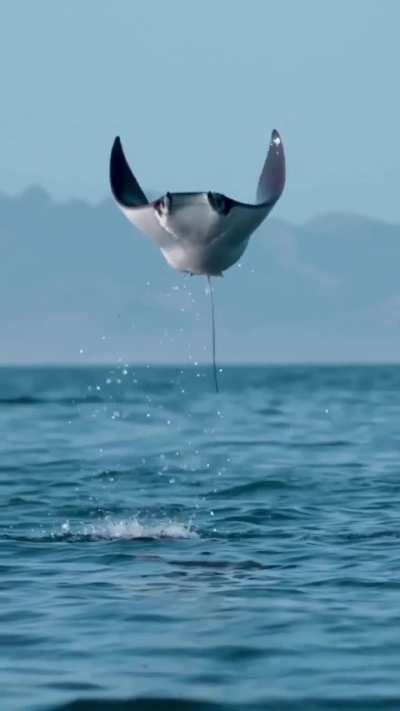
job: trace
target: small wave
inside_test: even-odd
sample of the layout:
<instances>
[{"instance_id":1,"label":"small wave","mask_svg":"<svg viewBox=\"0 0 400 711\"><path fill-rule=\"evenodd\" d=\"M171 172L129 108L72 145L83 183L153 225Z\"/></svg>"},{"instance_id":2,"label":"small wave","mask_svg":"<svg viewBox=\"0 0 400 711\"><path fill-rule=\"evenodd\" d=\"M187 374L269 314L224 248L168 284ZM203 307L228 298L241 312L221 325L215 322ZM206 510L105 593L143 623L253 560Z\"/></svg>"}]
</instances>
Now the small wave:
<instances>
[{"instance_id":1,"label":"small wave","mask_svg":"<svg viewBox=\"0 0 400 711\"><path fill-rule=\"evenodd\" d=\"M239 706L222 703L222 704L191 699L165 698L141 697L143 698L125 699L79 699L62 705L57 707L57 711L174 711L239 711ZM251 706L246 705L246 708L251 709L256 708Z\"/></svg>"},{"instance_id":2,"label":"small wave","mask_svg":"<svg viewBox=\"0 0 400 711\"><path fill-rule=\"evenodd\" d=\"M341 448L350 447L352 444L352 442L345 440L322 440L320 441L314 441L310 442L300 441L296 441L287 443L286 446L292 448L306 449L323 448Z\"/></svg>"},{"instance_id":3,"label":"small wave","mask_svg":"<svg viewBox=\"0 0 400 711\"><path fill-rule=\"evenodd\" d=\"M263 711L275 709L282 711L301 711L305 709L309 711L338 711L349 708L353 711L399 711L399 697L394 694L384 693L380 696L375 694L368 696L364 694L359 698L352 696L336 696L329 698L314 697L310 696L291 699L280 698L277 700L275 696L264 701L249 701L242 703L231 702L203 701L194 698L154 697L121 698L115 697L109 699L103 698L79 698L54 707L58 711L244 711Z\"/></svg>"},{"instance_id":4,"label":"small wave","mask_svg":"<svg viewBox=\"0 0 400 711\"><path fill-rule=\"evenodd\" d=\"M284 481L276 479L265 479L256 481L248 483L234 486L208 494L214 498L240 497L247 494L247 496L269 490L287 488L288 484Z\"/></svg>"},{"instance_id":5,"label":"small wave","mask_svg":"<svg viewBox=\"0 0 400 711\"><path fill-rule=\"evenodd\" d=\"M58 540L67 539L76 541L119 540L144 539L184 539L197 538L198 534L192 529L191 524L186 524L181 522L168 520L156 522L141 522L137 518L125 519L108 519L93 523L85 524L75 529L68 521L62 524L60 529L52 533L51 538Z\"/></svg>"},{"instance_id":6,"label":"small wave","mask_svg":"<svg viewBox=\"0 0 400 711\"><path fill-rule=\"evenodd\" d=\"M92 395L94 396L78 397L62 397L58 398L50 397L21 396L9 397L4 397L0 398L0 406L5 405L9 406L38 405L48 404L53 405L64 405L95 404L105 402L105 399L99 396Z\"/></svg>"},{"instance_id":7,"label":"small wave","mask_svg":"<svg viewBox=\"0 0 400 711\"><path fill-rule=\"evenodd\" d=\"M272 697L262 701L247 701L243 703L224 701L201 701L196 698L154 697L121 698L115 697L109 699L105 698L79 698L54 707L56 711L244 711L263 711L275 709L282 711L301 711L305 709L309 711L339 711L345 709L356 711L399 711L399 697L394 694L384 693L380 696L375 694L368 696L364 694L359 698L352 696L315 697L310 696L290 699Z\"/></svg>"}]
</instances>

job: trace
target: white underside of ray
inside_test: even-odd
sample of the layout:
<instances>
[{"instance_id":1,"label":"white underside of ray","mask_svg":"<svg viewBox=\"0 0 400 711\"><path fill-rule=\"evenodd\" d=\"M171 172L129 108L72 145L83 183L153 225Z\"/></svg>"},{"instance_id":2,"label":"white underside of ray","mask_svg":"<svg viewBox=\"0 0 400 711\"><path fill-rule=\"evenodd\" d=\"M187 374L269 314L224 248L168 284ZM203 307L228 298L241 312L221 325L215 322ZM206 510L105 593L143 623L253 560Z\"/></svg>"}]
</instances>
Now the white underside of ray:
<instances>
[{"instance_id":1,"label":"white underside of ray","mask_svg":"<svg viewBox=\"0 0 400 711\"><path fill-rule=\"evenodd\" d=\"M121 208L128 219L139 229L149 236L160 248L167 261L173 268L197 274L219 274L234 264L242 255L247 245L250 235L264 219L269 211L268 207L248 208L239 205L232 207L228 215L221 215L210 207L206 192L191 196L171 194L172 206L169 214L159 215L151 204L142 208Z\"/></svg>"},{"instance_id":2,"label":"white underside of ray","mask_svg":"<svg viewBox=\"0 0 400 711\"><path fill-rule=\"evenodd\" d=\"M216 193L168 193L159 200L149 203L126 162L119 139L114 144L111 161L111 184L114 196L120 208L129 220L158 245L167 261L173 268L195 274L218 275L231 266L241 257L246 248L250 236L266 217L279 197L283 189L285 177L284 154L279 134L274 130L258 185L257 196L259 204L246 205Z\"/></svg>"}]
</instances>

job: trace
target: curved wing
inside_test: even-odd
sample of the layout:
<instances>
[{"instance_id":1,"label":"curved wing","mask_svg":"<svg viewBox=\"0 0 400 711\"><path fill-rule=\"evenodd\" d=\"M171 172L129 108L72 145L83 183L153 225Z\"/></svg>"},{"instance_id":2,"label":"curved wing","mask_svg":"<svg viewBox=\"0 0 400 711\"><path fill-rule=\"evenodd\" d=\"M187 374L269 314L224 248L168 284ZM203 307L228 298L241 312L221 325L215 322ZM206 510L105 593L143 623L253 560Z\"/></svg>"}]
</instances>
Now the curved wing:
<instances>
[{"instance_id":1,"label":"curved wing","mask_svg":"<svg viewBox=\"0 0 400 711\"><path fill-rule=\"evenodd\" d=\"M264 220L270 212L282 193L285 183L285 159L282 140L277 130L273 129L271 136L269 148L258 183L256 196L257 202L253 204L243 203L234 199L226 198L229 202L230 206L225 225L224 236L225 240L234 243L250 236Z\"/></svg>"},{"instance_id":2,"label":"curved wing","mask_svg":"<svg viewBox=\"0 0 400 711\"><path fill-rule=\"evenodd\" d=\"M285 182L285 159L282 140L277 130L273 129L271 136L268 153L259 179L257 190L257 201L261 204L267 204L272 208L279 198L284 188Z\"/></svg>"},{"instance_id":3,"label":"curved wing","mask_svg":"<svg viewBox=\"0 0 400 711\"><path fill-rule=\"evenodd\" d=\"M110 159L110 182L113 195L118 205L129 221L153 240L160 247L167 246L171 239L167 232L163 229L156 217L154 208L155 202L149 202L129 166L124 154L121 143L120 138L116 136L112 149Z\"/></svg>"},{"instance_id":4,"label":"curved wing","mask_svg":"<svg viewBox=\"0 0 400 711\"><path fill-rule=\"evenodd\" d=\"M138 182L132 172L128 164L124 154L119 136L117 136L114 141L110 158L110 183L113 194L117 202L125 207L139 207L148 204L148 201Z\"/></svg>"}]
</instances>

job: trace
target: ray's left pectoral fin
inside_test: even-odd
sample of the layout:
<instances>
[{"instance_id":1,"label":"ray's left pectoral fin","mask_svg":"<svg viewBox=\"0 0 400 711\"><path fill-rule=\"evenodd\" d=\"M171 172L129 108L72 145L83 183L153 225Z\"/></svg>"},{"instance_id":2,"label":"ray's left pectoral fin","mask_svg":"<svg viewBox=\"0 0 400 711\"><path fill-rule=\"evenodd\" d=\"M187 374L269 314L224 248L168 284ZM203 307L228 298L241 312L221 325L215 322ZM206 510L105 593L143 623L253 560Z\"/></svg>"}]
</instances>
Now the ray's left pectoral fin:
<instances>
[{"instance_id":1,"label":"ray's left pectoral fin","mask_svg":"<svg viewBox=\"0 0 400 711\"><path fill-rule=\"evenodd\" d=\"M125 157L119 137L116 137L111 151L110 162L110 182L113 195L120 208L130 222L142 232L150 238L160 247L164 247L170 243L171 237L163 228L160 222L157 207L162 210L160 206L161 201L149 202L133 173Z\"/></svg>"},{"instance_id":2,"label":"ray's left pectoral fin","mask_svg":"<svg viewBox=\"0 0 400 711\"><path fill-rule=\"evenodd\" d=\"M116 137L111 151L110 162L110 183L113 194L117 202L124 207L138 207L149 204L146 196L132 172L126 159L121 144L120 138Z\"/></svg>"},{"instance_id":3,"label":"ray's left pectoral fin","mask_svg":"<svg viewBox=\"0 0 400 711\"><path fill-rule=\"evenodd\" d=\"M282 194L285 183L285 158L282 140L280 135L277 130L273 130L271 136L268 153L259 179L257 190L257 203L268 205L272 208Z\"/></svg>"}]
</instances>

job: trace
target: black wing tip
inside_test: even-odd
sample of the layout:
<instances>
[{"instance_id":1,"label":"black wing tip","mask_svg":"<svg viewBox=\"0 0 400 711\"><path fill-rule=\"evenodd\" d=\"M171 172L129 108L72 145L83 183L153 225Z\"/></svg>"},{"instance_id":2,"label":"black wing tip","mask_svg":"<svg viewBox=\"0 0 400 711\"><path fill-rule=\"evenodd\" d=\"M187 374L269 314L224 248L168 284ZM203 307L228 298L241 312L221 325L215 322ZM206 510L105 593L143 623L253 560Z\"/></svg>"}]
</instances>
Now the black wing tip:
<instances>
[{"instance_id":1,"label":"black wing tip","mask_svg":"<svg viewBox=\"0 0 400 711\"><path fill-rule=\"evenodd\" d=\"M125 207L140 207L149 203L145 195L130 168L124 153L119 136L115 136L110 157L109 176L112 193L117 202Z\"/></svg>"},{"instance_id":2,"label":"black wing tip","mask_svg":"<svg viewBox=\"0 0 400 711\"><path fill-rule=\"evenodd\" d=\"M111 150L109 168L109 177L112 194L118 203L123 204L123 195L124 175L126 175L127 170L126 165L126 161L119 136L116 136L113 142Z\"/></svg>"},{"instance_id":3,"label":"black wing tip","mask_svg":"<svg viewBox=\"0 0 400 711\"><path fill-rule=\"evenodd\" d=\"M111 154L114 155L117 153L123 152L122 145L121 141L120 136L116 136L114 140L112 145Z\"/></svg>"}]
</instances>

